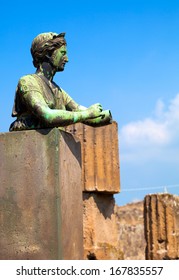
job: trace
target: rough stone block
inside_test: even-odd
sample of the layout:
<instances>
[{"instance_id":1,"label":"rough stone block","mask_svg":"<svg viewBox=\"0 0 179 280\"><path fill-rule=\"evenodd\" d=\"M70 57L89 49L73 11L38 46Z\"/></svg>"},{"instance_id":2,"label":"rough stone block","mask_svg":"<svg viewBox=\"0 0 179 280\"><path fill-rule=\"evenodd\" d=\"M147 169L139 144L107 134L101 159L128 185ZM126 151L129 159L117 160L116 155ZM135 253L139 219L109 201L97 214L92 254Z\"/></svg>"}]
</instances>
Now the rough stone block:
<instances>
[{"instance_id":1,"label":"rough stone block","mask_svg":"<svg viewBox=\"0 0 179 280\"><path fill-rule=\"evenodd\" d=\"M116 210L117 222L120 245L121 250L124 252L124 259L127 260L145 260L145 252L146 244L144 235L144 231L143 206L143 201L138 201L140 202L130 203L123 206L116 206Z\"/></svg>"},{"instance_id":2,"label":"rough stone block","mask_svg":"<svg viewBox=\"0 0 179 280\"><path fill-rule=\"evenodd\" d=\"M119 161L118 134L117 123L113 121L113 123L105 126L99 127L93 127L79 123L74 125L68 126L66 130L79 138L81 143L82 161L82 181L83 191L92 192L104 192L112 194L118 193L120 190L120 184Z\"/></svg>"},{"instance_id":3,"label":"rough stone block","mask_svg":"<svg viewBox=\"0 0 179 280\"><path fill-rule=\"evenodd\" d=\"M146 195L144 202L144 216L145 236L147 244L146 249L146 259L154 260L173 259L179 259L179 197L169 194L154 194L152 195Z\"/></svg>"},{"instance_id":4,"label":"rough stone block","mask_svg":"<svg viewBox=\"0 0 179 280\"><path fill-rule=\"evenodd\" d=\"M70 134L56 128L51 130L27 131L0 134L0 239L0 259L83 259L83 218L81 180L81 161L80 142Z\"/></svg>"},{"instance_id":5,"label":"rough stone block","mask_svg":"<svg viewBox=\"0 0 179 280\"><path fill-rule=\"evenodd\" d=\"M83 203L84 211L83 216L84 238L84 259L88 259L93 260L91 259L104 260L114 260L123 259L123 254L120 249L119 240L115 210L115 201L113 195L109 194L95 193L89 193L83 192Z\"/></svg>"}]
</instances>

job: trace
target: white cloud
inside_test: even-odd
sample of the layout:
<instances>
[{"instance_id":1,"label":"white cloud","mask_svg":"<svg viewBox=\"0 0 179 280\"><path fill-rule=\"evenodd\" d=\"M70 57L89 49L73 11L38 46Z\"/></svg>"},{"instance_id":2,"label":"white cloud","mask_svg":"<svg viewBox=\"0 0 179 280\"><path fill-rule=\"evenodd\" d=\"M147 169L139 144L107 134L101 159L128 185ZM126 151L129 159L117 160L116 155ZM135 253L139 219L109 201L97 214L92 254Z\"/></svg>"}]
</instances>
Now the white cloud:
<instances>
[{"instance_id":1,"label":"white cloud","mask_svg":"<svg viewBox=\"0 0 179 280\"><path fill-rule=\"evenodd\" d=\"M177 94L177 96L172 100L171 100L168 111L165 113L165 117L167 122L167 125L169 132L174 140L179 138L179 94Z\"/></svg>"},{"instance_id":2,"label":"white cloud","mask_svg":"<svg viewBox=\"0 0 179 280\"><path fill-rule=\"evenodd\" d=\"M165 105L161 99L159 99L156 104L155 111L155 113L156 117L160 118L163 117Z\"/></svg>"},{"instance_id":3,"label":"white cloud","mask_svg":"<svg viewBox=\"0 0 179 280\"><path fill-rule=\"evenodd\" d=\"M132 146L141 145L146 147L147 146L152 144L159 145L168 143L169 139L169 136L166 125L165 123L161 123L155 120L149 118L141 121L133 122L126 125L121 129L120 137L124 143L125 140L125 145Z\"/></svg>"},{"instance_id":4,"label":"white cloud","mask_svg":"<svg viewBox=\"0 0 179 280\"><path fill-rule=\"evenodd\" d=\"M149 159L158 157L162 152L166 152L166 149L172 149L172 145L174 145L174 143L178 143L179 137L179 94L177 94L175 98L170 101L169 106L165 109L165 105L162 100L157 100L154 112L154 116L126 124L120 131L121 154L121 158L126 160ZM176 144L175 147L176 150ZM178 147L179 150L179 144Z\"/></svg>"}]
</instances>

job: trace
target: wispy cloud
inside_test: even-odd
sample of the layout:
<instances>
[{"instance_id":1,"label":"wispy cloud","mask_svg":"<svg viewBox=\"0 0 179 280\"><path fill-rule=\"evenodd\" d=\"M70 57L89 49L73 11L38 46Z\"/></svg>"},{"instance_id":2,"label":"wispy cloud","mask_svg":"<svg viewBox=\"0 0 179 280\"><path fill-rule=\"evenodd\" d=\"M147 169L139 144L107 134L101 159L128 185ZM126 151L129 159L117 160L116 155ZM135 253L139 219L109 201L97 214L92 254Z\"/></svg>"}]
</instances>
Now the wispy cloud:
<instances>
[{"instance_id":1,"label":"wispy cloud","mask_svg":"<svg viewBox=\"0 0 179 280\"><path fill-rule=\"evenodd\" d=\"M168 106L165 105L162 100L158 100L155 107L153 116L144 119L129 123L122 127L120 131L121 157L126 160L141 160L155 158L159 156L162 152L166 152L166 148L171 150L171 155L173 156L172 152L173 146L176 150L176 143L178 143L177 148L179 151L179 93L170 102Z\"/></svg>"}]
</instances>

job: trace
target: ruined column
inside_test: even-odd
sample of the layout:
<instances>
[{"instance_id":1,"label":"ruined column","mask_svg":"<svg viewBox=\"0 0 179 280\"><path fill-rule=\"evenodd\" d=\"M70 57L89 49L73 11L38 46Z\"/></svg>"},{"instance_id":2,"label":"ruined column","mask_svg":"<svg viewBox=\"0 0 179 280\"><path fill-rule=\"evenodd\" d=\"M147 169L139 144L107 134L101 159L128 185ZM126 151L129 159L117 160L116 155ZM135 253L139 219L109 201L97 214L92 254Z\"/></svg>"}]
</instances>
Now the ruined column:
<instances>
[{"instance_id":1,"label":"ruined column","mask_svg":"<svg viewBox=\"0 0 179 280\"><path fill-rule=\"evenodd\" d=\"M4 133L0 134L0 236L0 259L28 259L32 260L39 259L49 260L58 259L83 259L83 237L81 175L81 157L80 142L70 134L55 128L54 129L22 131L18 132Z\"/></svg>"},{"instance_id":2,"label":"ruined column","mask_svg":"<svg viewBox=\"0 0 179 280\"><path fill-rule=\"evenodd\" d=\"M79 123L71 126L67 127L67 131L73 134L79 138L81 143L82 161L82 179L83 201L83 219L84 241L84 259L104 259L108 260L111 259L115 260L124 258L120 249L119 242L119 236L117 226L115 211L115 202L113 194L120 192L119 154L118 145L118 135L117 122L100 127L93 127Z\"/></svg>"},{"instance_id":3,"label":"ruined column","mask_svg":"<svg viewBox=\"0 0 179 280\"><path fill-rule=\"evenodd\" d=\"M155 260L171 259L172 260L179 259L179 197L169 194L153 194L145 196L144 205L144 220L145 236L147 244L146 247L146 259Z\"/></svg>"}]
</instances>

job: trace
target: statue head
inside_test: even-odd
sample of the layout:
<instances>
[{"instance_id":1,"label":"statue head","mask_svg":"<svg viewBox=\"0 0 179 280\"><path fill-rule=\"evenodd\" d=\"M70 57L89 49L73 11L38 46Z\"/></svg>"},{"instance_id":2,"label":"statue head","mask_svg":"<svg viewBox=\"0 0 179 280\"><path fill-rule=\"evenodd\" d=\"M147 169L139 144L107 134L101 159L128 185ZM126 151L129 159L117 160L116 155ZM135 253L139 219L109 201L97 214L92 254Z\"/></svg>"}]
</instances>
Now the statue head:
<instances>
[{"instance_id":1,"label":"statue head","mask_svg":"<svg viewBox=\"0 0 179 280\"><path fill-rule=\"evenodd\" d=\"M36 68L38 68L40 64L46 60L47 58L51 57L51 56L54 51L62 46L66 46L65 33L61 33L59 34L51 32L46 32L48 33L42 33L40 34L36 37L34 39L31 46L31 52L33 59L33 63Z\"/></svg>"}]
</instances>

